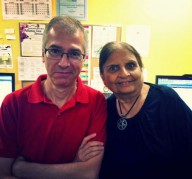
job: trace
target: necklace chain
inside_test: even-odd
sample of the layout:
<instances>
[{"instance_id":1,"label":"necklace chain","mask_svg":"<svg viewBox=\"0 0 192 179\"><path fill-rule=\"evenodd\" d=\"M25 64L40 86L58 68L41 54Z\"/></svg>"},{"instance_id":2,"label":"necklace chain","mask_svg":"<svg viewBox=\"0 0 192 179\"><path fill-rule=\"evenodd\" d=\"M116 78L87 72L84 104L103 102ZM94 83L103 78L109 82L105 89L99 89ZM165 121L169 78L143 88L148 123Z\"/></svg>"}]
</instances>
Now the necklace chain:
<instances>
[{"instance_id":1,"label":"necklace chain","mask_svg":"<svg viewBox=\"0 0 192 179\"><path fill-rule=\"evenodd\" d=\"M126 114L123 115L122 112L120 101L118 100L119 107L121 115L121 117L126 117L131 111L135 105L138 100L138 99L140 95L138 96L137 97L133 104Z\"/></svg>"}]
</instances>

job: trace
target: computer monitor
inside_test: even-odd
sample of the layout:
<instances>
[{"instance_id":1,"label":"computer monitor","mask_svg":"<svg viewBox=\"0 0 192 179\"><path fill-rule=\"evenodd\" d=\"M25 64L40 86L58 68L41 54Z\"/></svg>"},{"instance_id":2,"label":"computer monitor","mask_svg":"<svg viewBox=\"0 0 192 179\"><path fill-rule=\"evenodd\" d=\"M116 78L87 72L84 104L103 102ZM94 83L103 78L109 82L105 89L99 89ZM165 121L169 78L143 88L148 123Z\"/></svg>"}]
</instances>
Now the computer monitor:
<instances>
[{"instance_id":1,"label":"computer monitor","mask_svg":"<svg viewBox=\"0 0 192 179\"><path fill-rule=\"evenodd\" d=\"M192 75L175 76L157 75L156 78L156 84L161 85L163 85L168 86L174 89L179 95L183 100L190 108L192 111Z\"/></svg>"},{"instance_id":2,"label":"computer monitor","mask_svg":"<svg viewBox=\"0 0 192 179\"><path fill-rule=\"evenodd\" d=\"M14 91L15 89L15 74L13 73L0 73L0 107L1 105L1 104L6 95Z\"/></svg>"}]
</instances>

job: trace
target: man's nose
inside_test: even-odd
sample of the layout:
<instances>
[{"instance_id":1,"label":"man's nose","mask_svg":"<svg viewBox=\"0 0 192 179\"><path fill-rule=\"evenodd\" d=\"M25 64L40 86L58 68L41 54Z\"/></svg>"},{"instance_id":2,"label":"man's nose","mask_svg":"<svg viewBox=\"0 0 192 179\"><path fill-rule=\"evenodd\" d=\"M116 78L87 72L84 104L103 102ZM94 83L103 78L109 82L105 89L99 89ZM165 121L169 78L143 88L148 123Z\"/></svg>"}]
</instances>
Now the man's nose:
<instances>
[{"instance_id":1,"label":"man's nose","mask_svg":"<svg viewBox=\"0 0 192 179\"><path fill-rule=\"evenodd\" d=\"M69 55L65 53L63 54L62 55L58 65L61 66L69 66L70 64L70 60L68 56Z\"/></svg>"}]
</instances>

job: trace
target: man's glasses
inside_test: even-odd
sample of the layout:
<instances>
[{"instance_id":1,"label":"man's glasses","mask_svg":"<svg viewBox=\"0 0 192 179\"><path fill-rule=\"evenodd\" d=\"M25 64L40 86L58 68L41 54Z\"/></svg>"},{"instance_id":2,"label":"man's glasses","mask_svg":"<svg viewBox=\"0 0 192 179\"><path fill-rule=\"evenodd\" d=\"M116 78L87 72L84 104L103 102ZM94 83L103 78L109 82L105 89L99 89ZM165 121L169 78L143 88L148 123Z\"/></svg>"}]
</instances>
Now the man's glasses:
<instances>
[{"instance_id":1,"label":"man's glasses","mask_svg":"<svg viewBox=\"0 0 192 179\"><path fill-rule=\"evenodd\" d=\"M68 59L75 60L83 60L85 57L85 55L78 51L64 52L63 51L63 50L55 48L50 48L46 49L45 47L45 53L46 57L54 60L59 60L63 57L64 53L66 55Z\"/></svg>"}]
</instances>

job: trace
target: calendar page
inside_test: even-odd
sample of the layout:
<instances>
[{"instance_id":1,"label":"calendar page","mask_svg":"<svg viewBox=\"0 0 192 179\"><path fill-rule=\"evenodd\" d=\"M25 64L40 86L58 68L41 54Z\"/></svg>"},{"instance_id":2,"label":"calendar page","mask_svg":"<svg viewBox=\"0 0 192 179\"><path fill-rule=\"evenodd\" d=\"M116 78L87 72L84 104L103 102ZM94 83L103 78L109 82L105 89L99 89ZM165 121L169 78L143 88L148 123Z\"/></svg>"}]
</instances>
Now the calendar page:
<instances>
[{"instance_id":1,"label":"calendar page","mask_svg":"<svg viewBox=\"0 0 192 179\"><path fill-rule=\"evenodd\" d=\"M2 0L3 19L10 19L14 20L18 19L29 20L49 20L52 16L52 5L51 0L36 0L34 1L30 0Z\"/></svg>"}]
</instances>

